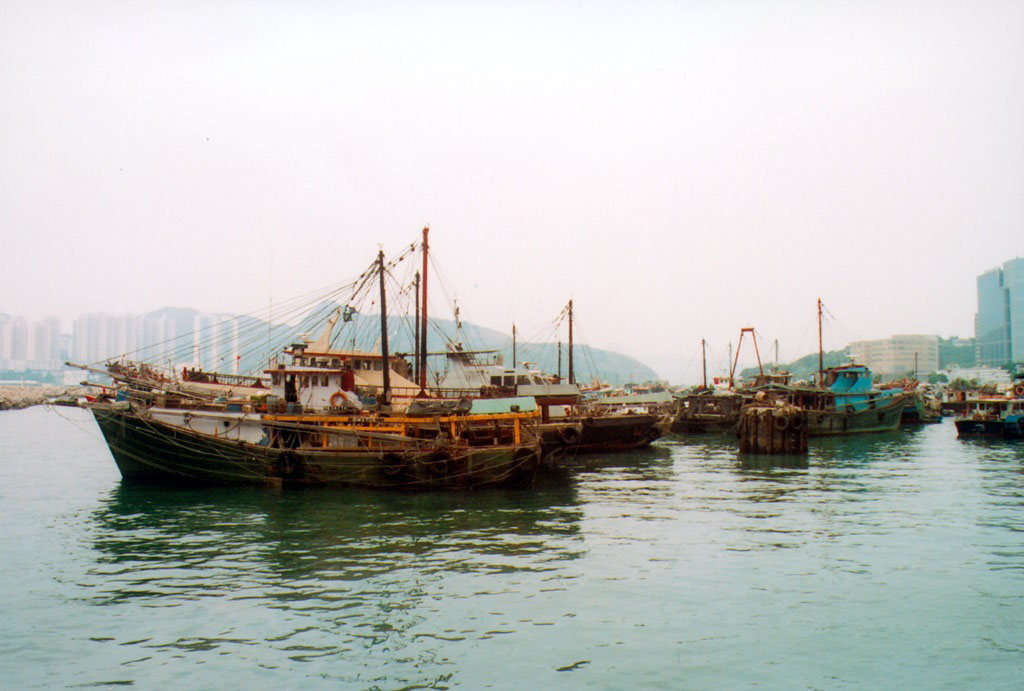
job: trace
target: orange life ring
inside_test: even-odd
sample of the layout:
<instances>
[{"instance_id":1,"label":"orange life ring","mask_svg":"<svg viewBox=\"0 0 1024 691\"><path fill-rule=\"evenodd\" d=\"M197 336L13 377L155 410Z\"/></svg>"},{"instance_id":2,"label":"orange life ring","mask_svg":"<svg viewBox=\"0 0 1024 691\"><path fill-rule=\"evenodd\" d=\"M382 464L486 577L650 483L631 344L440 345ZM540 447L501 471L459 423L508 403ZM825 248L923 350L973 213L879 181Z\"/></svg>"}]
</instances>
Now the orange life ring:
<instances>
[{"instance_id":1,"label":"orange life ring","mask_svg":"<svg viewBox=\"0 0 1024 691\"><path fill-rule=\"evenodd\" d=\"M1020 384L1022 385L1017 385L1014 390L1016 394L1016 395L1024 397L1024 384Z\"/></svg>"},{"instance_id":2,"label":"orange life ring","mask_svg":"<svg viewBox=\"0 0 1024 691\"><path fill-rule=\"evenodd\" d=\"M331 407L341 407L347 400L343 393L339 391L331 395L330 399L330 403Z\"/></svg>"}]
</instances>

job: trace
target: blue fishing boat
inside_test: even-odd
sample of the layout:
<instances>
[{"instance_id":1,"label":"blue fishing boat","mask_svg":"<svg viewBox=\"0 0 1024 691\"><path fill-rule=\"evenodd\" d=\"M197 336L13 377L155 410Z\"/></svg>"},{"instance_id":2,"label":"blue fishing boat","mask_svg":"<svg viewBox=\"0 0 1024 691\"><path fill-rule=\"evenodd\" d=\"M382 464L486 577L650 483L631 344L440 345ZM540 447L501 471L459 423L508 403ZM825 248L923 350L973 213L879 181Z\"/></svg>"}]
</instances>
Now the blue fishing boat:
<instances>
[{"instance_id":1,"label":"blue fishing boat","mask_svg":"<svg viewBox=\"0 0 1024 691\"><path fill-rule=\"evenodd\" d=\"M857 364L850 364L823 370L822 387L790 387L789 392L789 402L807 411L807 422L810 436L824 436L891 431L899 427L903 410L911 396L900 389L877 389L872 382L872 371L865 366Z\"/></svg>"},{"instance_id":2,"label":"blue fishing boat","mask_svg":"<svg viewBox=\"0 0 1024 691\"><path fill-rule=\"evenodd\" d=\"M810 436L828 436L891 431L899 427L903 410L912 396L899 388L879 389L874 386L871 370L866 366L853 363L826 369L823 365L822 324L823 302L818 298L817 307L819 346L819 370L817 386L787 387L789 403L807 411L807 423Z\"/></svg>"}]
</instances>

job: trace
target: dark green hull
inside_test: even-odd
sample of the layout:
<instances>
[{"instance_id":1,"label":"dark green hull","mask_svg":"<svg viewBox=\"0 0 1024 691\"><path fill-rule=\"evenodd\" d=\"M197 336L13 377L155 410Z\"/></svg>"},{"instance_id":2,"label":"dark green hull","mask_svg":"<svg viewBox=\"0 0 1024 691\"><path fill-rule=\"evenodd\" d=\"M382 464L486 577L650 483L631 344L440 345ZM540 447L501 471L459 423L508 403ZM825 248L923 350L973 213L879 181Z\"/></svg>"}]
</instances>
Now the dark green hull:
<instances>
[{"instance_id":1,"label":"dark green hull","mask_svg":"<svg viewBox=\"0 0 1024 691\"><path fill-rule=\"evenodd\" d=\"M101 404L90 408L123 478L128 481L164 484L217 485L317 485L382 489L470 489L480 487L517 485L531 482L540 464L540 448L506 446L476 447L434 445L421 448L372 451L360 449L280 449L242 441L234 441L192 432L146 418L129 410L117 410Z\"/></svg>"},{"instance_id":2,"label":"dark green hull","mask_svg":"<svg viewBox=\"0 0 1024 691\"><path fill-rule=\"evenodd\" d=\"M900 397L885 406L857 411L807 410L809 435L813 437L846 435L851 434L885 432L896 430L900 425L902 413L907 401L906 397Z\"/></svg>"},{"instance_id":3,"label":"dark green hull","mask_svg":"<svg viewBox=\"0 0 1024 691\"><path fill-rule=\"evenodd\" d=\"M569 454L628 451L647 447L662 435L658 425L660 416L648 414L616 415L576 418L570 421L548 423L541 428L541 439L546 449L562 448Z\"/></svg>"}]
</instances>

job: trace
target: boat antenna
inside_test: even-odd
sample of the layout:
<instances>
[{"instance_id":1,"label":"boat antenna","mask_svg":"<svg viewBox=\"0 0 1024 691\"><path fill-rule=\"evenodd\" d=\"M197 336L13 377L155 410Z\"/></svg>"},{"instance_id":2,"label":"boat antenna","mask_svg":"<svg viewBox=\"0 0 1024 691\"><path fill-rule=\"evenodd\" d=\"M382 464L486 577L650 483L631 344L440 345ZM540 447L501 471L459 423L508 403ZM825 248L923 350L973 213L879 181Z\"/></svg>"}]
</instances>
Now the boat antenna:
<instances>
[{"instance_id":1,"label":"boat antenna","mask_svg":"<svg viewBox=\"0 0 1024 691\"><path fill-rule=\"evenodd\" d=\"M421 338L420 355L419 384L422 392L426 390L427 376L427 340L428 318L428 259L429 245L428 240L429 226L425 226L422 231L422 253L423 257L422 274L422 307L420 337Z\"/></svg>"},{"instance_id":2,"label":"boat antenna","mask_svg":"<svg viewBox=\"0 0 1024 691\"><path fill-rule=\"evenodd\" d=\"M516 326L513 322L512 329L512 361L513 369L515 369L517 362L516 335Z\"/></svg>"},{"instance_id":3,"label":"boat antenna","mask_svg":"<svg viewBox=\"0 0 1024 691\"><path fill-rule=\"evenodd\" d=\"M385 288L385 277L384 254L381 248L378 257L378 267L380 283L381 317L381 349L383 362L382 383L383 392L380 405L390 405L391 400L390 371L388 344L386 299Z\"/></svg>"}]
</instances>

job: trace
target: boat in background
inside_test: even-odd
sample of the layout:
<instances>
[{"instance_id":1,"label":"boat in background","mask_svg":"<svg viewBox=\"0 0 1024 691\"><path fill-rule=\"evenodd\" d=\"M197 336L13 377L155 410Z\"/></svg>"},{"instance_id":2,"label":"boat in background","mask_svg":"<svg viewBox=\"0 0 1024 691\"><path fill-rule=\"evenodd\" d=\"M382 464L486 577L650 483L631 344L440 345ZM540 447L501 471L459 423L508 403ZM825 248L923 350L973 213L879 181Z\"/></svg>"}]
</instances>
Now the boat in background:
<instances>
[{"instance_id":1,"label":"boat in background","mask_svg":"<svg viewBox=\"0 0 1024 691\"><path fill-rule=\"evenodd\" d=\"M671 426L671 432L679 434L730 433L738 431L741 408L750 401L751 397L735 391L714 389L705 389L677 397L675 412Z\"/></svg>"},{"instance_id":2,"label":"boat in background","mask_svg":"<svg viewBox=\"0 0 1024 691\"><path fill-rule=\"evenodd\" d=\"M809 437L817 437L894 431L899 428L903 411L911 397L901 389L879 389L874 386L872 372L866 366L852 363L826 369L823 365L822 330L822 303L820 298L817 302L819 346L819 369L817 386L778 385L762 374L766 384L760 391L806 411Z\"/></svg>"},{"instance_id":3,"label":"boat in background","mask_svg":"<svg viewBox=\"0 0 1024 691\"><path fill-rule=\"evenodd\" d=\"M823 385L819 387L789 387L774 390L778 392L785 391L785 397L788 402L807 411L808 430L811 437L892 431L899 428L904 407L911 397L900 389L880 389L873 387L871 370L862 365L849 364L823 370Z\"/></svg>"},{"instance_id":4,"label":"boat in background","mask_svg":"<svg viewBox=\"0 0 1024 691\"><path fill-rule=\"evenodd\" d=\"M1003 396L990 395L976 398L966 399L966 411L954 420L958 436L962 438L979 437L1014 440L1024 439L1024 375L1017 375L1009 391Z\"/></svg>"}]
</instances>

